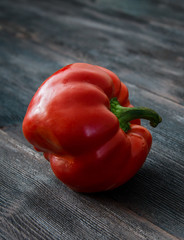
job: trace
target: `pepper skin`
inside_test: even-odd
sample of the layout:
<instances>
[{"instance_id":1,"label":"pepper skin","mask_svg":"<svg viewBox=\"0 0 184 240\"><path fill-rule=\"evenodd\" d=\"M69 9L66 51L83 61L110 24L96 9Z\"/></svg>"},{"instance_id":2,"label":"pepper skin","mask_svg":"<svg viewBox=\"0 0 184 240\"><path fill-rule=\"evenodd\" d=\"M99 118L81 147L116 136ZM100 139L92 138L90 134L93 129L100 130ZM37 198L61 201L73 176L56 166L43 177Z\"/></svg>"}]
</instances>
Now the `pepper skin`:
<instances>
[{"instance_id":1,"label":"pepper skin","mask_svg":"<svg viewBox=\"0 0 184 240\"><path fill-rule=\"evenodd\" d=\"M152 137L149 131L145 128L141 126L139 118L144 118L150 120L150 124L154 127L161 122L161 118L157 113L150 109L144 108L133 108L129 101L127 88L113 72L102 67L84 63L74 63L59 70L42 83L29 104L23 123L23 132L25 137L34 147L38 151L43 152L46 159L50 161L51 167L54 173L61 181L72 189L79 192L96 192L110 190L115 188L126 182L136 174L143 164L149 152L152 141Z\"/></svg>"}]
</instances>

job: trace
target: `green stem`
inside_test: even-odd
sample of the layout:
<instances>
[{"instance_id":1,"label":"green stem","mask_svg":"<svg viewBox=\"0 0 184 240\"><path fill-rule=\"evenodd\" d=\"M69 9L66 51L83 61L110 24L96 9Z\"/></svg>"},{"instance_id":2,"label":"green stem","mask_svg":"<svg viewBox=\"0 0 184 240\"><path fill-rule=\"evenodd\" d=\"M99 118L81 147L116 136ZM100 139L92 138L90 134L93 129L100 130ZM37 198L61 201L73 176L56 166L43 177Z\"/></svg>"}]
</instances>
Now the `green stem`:
<instances>
[{"instance_id":1,"label":"green stem","mask_svg":"<svg viewBox=\"0 0 184 240\"><path fill-rule=\"evenodd\" d=\"M146 119L150 121L150 125L153 127L156 127L162 120L162 119L154 110L144 107L132 107L134 108L126 107L122 107L119 103L117 99L118 98L112 98L110 102L111 110L111 112L115 114L119 121L121 129L122 128L126 133L130 128L130 123L128 123L132 120L139 119Z\"/></svg>"}]
</instances>

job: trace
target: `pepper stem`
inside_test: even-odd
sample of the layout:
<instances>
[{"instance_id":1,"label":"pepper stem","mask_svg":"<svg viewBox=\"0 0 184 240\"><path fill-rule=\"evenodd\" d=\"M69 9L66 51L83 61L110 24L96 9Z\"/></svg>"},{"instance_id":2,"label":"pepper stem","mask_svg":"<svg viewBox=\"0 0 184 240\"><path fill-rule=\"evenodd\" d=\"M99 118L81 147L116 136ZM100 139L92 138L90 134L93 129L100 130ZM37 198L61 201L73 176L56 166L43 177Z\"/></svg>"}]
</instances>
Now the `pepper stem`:
<instances>
[{"instance_id":1,"label":"pepper stem","mask_svg":"<svg viewBox=\"0 0 184 240\"><path fill-rule=\"evenodd\" d=\"M128 123L132 120L139 119L146 119L150 121L150 125L153 127L156 127L162 120L162 119L154 110L144 107L122 107L118 101L117 98L112 98L110 102L111 112L115 114L119 121L121 129L126 132L130 129L130 123Z\"/></svg>"}]
</instances>

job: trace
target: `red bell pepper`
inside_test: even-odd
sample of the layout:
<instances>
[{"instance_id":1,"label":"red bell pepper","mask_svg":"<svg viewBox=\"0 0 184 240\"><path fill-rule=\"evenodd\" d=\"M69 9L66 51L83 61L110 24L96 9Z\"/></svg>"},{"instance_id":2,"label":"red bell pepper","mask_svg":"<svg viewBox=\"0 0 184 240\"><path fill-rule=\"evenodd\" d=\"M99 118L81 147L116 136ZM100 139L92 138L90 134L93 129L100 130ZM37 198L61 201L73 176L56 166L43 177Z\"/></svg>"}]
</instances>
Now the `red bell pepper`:
<instances>
[{"instance_id":1,"label":"red bell pepper","mask_svg":"<svg viewBox=\"0 0 184 240\"><path fill-rule=\"evenodd\" d=\"M128 91L126 87L113 72L101 67L84 63L74 63L63 68L56 72L41 85L32 99L27 110L23 123L23 132L26 138L34 147L38 151L43 152L46 159L49 160L53 171L60 180L75 191L84 192L95 192L113 189L123 184L136 174L144 162L149 152L152 141L152 137L149 131L145 128L141 126L139 118L149 119L151 126L156 127L161 121L161 117L154 111L150 109L141 107L135 108L131 105L128 99Z\"/></svg>"}]
</instances>

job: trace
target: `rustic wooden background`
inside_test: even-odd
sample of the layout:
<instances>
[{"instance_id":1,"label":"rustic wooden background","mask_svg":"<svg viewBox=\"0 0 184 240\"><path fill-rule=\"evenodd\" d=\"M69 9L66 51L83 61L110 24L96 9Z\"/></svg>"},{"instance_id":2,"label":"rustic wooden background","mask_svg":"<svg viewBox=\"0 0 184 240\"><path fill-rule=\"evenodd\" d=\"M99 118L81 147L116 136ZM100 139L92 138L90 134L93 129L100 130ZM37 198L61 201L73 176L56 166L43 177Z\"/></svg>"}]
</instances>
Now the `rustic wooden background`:
<instances>
[{"instance_id":1,"label":"rustic wooden background","mask_svg":"<svg viewBox=\"0 0 184 240\"><path fill-rule=\"evenodd\" d=\"M184 239L184 87L184 1L180 0L85 0L51 0L0 0L0 144L1 148L0 155L1 162L0 175L0 205L1 211L0 238L9 240L20 239L60 239L64 240L123 239ZM146 121L142 123L148 127L153 136L153 146L145 164L132 180L115 190L109 192L94 194L78 194L69 189L56 179L51 170L49 164L40 154L36 153L23 137L21 126L27 107L35 91L44 80L58 69L73 62L85 62L102 66L114 71L129 88L131 102L137 106L141 105L153 108L162 116L163 122L155 129L151 129Z\"/></svg>"}]
</instances>

